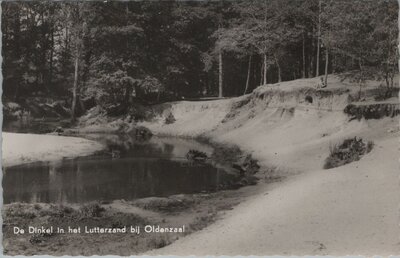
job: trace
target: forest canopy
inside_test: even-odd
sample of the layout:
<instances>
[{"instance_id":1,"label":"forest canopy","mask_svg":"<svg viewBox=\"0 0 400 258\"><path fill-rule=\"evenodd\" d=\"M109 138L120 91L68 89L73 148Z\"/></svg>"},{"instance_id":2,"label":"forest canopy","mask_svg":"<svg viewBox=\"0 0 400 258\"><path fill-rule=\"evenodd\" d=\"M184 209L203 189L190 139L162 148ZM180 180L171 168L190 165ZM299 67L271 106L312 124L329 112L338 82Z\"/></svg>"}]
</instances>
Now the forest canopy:
<instances>
[{"instance_id":1,"label":"forest canopy","mask_svg":"<svg viewBox=\"0 0 400 258\"><path fill-rule=\"evenodd\" d=\"M396 71L397 49L397 2L393 0L251 0L247 1L157 1L123 2L116 1L96 2L52 2L48 1L24 2L2 2L3 62L3 98L15 101L30 96L46 95L64 99L76 109L77 102L90 99L100 105L130 104L136 100L153 102L185 98L215 96L225 97L246 94L259 85L302 78L349 72L358 80L372 78L380 80L389 86L393 86L393 77Z\"/></svg>"}]
</instances>

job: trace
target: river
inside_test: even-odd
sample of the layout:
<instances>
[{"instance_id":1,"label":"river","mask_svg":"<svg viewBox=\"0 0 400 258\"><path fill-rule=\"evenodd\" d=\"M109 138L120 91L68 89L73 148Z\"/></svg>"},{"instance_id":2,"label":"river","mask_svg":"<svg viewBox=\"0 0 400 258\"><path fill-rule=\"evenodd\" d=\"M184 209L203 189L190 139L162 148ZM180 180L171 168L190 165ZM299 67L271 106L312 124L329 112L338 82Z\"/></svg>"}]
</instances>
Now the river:
<instances>
[{"instance_id":1,"label":"river","mask_svg":"<svg viewBox=\"0 0 400 258\"><path fill-rule=\"evenodd\" d=\"M186 153L191 149L198 150L206 153L210 158L214 150L212 146L193 140L168 137L152 137L148 139L137 139L128 135L104 134L90 134L83 137L99 141L106 146L105 150L90 156L62 160L54 162L37 162L3 168L3 191L4 203L22 202L31 203L82 203L94 201L132 200L145 197L156 196L168 196L176 194L190 193L211 192L231 187L238 178L234 173L229 173L214 161L203 162L191 162L186 159Z\"/></svg>"}]
</instances>

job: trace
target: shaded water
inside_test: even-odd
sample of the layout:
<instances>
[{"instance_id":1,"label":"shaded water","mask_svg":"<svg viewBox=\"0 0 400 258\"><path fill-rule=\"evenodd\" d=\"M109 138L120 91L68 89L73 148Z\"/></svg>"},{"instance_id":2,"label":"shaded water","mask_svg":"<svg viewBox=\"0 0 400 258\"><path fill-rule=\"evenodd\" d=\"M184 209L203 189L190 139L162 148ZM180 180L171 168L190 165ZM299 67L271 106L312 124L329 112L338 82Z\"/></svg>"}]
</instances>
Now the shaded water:
<instances>
[{"instance_id":1,"label":"shaded water","mask_svg":"<svg viewBox=\"0 0 400 258\"><path fill-rule=\"evenodd\" d=\"M207 191L215 191L237 180L237 177L209 163L203 164L191 163L186 160L185 155L189 149L201 150L210 155L214 150L209 146L195 141L175 138L163 138L153 137L149 140L137 140L128 136L108 135L92 135L87 138L94 138L107 145L107 150L100 154L72 159L66 159L56 162L38 162L11 167L3 169L3 191L4 203L19 202L78 203L98 200L107 201L119 199L131 200L151 196L166 196L183 193L195 193ZM117 153L119 157L114 159L110 153Z\"/></svg>"},{"instance_id":2,"label":"shaded water","mask_svg":"<svg viewBox=\"0 0 400 258\"><path fill-rule=\"evenodd\" d=\"M3 124L2 129L4 132L27 133L34 133L41 134L54 132L56 128L60 126L63 127L68 127L70 123L68 120L61 121L57 120L52 121L48 119L46 120L30 119L28 120L7 121L3 121Z\"/></svg>"}]
</instances>

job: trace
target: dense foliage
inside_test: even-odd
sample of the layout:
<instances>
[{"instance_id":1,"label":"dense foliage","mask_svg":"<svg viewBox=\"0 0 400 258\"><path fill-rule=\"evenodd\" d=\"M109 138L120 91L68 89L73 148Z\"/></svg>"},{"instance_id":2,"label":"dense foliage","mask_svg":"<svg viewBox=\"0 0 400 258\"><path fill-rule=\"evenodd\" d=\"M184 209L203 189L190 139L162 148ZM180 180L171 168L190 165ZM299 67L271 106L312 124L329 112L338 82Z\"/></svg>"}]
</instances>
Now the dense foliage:
<instances>
[{"instance_id":1,"label":"dense foliage","mask_svg":"<svg viewBox=\"0 0 400 258\"><path fill-rule=\"evenodd\" d=\"M65 99L72 106L72 110L83 109L88 100L111 109L123 110L136 101L158 101L201 96L234 96L249 92L258 85L337 72L351 72L352 77L360 83L371 77L379 78L386 87L393 87L393 77L396 70L397 4L395 0L251 0L247 1L200 1L80 2L2 2L4 98L15 101L28 96L52 96Z\"/></svg>"}]
</instances>

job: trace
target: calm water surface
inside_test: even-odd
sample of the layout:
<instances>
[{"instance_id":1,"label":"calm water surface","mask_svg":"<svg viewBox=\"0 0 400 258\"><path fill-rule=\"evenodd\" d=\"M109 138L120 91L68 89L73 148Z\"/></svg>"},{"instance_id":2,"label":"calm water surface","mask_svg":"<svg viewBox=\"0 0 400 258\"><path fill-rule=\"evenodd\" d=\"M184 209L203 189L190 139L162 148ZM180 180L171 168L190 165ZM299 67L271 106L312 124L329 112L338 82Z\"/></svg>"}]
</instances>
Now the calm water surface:
<instances>
[{"instance_id":1,"label":"calm water surface","mask_svg":"<svg viewBox=\"0 0 400 258\"><path fill-rule=\"evenodd\" d=\"M4 203L21 202L33 203L37 202L56 203L80 203L97 200L108 201L120 199L131 200L138 198L153 196L166 196L183 193L193 193L215 191L228 185L237 180L236 176L221 169L212 164L194 164L187 161L185 155L190 148L206 152L211 155L213 151L212 147L195 141L175 138L163 138L153 137L148 140L138 140L128 136L108 135L103 134L86 136L104 143L108 147L104 152L91 156L72 159L66 159L56 162L38 162L11 167L3 169L3 191Z\"/></svg>"}]
</instances>

